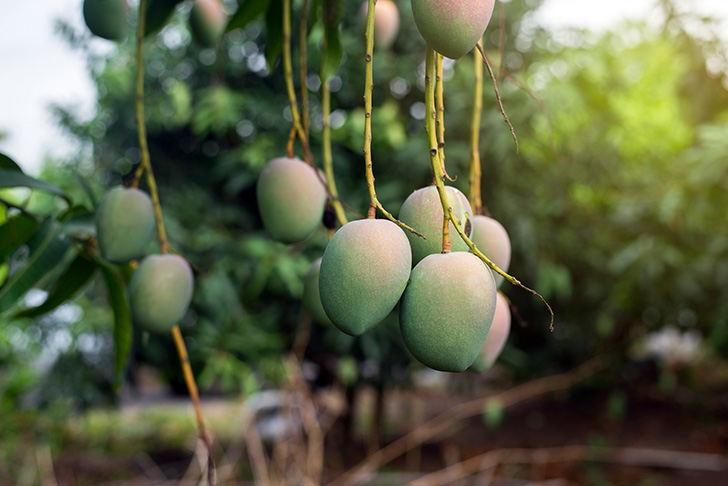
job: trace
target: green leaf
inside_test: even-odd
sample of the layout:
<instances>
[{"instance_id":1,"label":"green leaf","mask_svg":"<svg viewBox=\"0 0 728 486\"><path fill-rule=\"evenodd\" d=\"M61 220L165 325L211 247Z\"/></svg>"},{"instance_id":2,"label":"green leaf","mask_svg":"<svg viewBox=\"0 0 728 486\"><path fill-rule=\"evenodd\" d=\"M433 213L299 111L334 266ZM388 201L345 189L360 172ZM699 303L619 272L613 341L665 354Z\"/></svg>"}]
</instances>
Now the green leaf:
<instances>
[{"instance_id":1,"label":"green leaf","mask_svg":"<svg viewBox=\"0 0 728 486\"><path fill-rule=\"evenodd\" d=\"M0 152L0 169L10 170L22 173L23 172L19 165L16 162L6 155Z\"/></svg>"},{"instance_id":2,"label":"green leaf","mask_svg":"<svg viewBox=\"0 0 728 486\"><path fill-rule=\"evenodd\" d=\"M46 299L42 304L36 307L30 308L16 314L14 318L33 318L47 313L53 310L74 296L92 277L97 267L96 263L88 259L83 255L78 255L54 284L50 290Z\"/></svg>"},{"instance_id":3,"label":"green leaf","mask_svg":"<svg viewBox=\"0 0 728 486\"><path fill-rule=\"evenodd\" d=\"M92 208L96 209L98 205L98 202L90 185L87 180L76 171L74 171L74 175L75 175L85 193L89 199L91 203Z\"/></svg>"},{"instance_id":4,"label":"green leaf","mask_svg":"<svg viewBox=\"0 0 728 486\"><path fill-rule=\"evenodd\" d=\"M0 262L4 262L10 254L18 247L29 239L39 226L39 222L33 218L26 214L21 213L12 217L0 227Z\"/></svg>"},{"instance_id":5,"label":"green leaf","mask_svg":"<svg viewBox=\"0 0 728 486\"><path fill-rule=\"evenodd\" d=\"M269 74L273 70L281 51L283 43L283 20L282 22L283 11L282 0L271 0L265 17L266 33L266 44L265 55L268 66Z\"/></svg>"},{"instance_id":6,"label":"green leaf","mask_svg":"<svg viewBox=\"0 0 728 486\"><path fill-rule=\"evenodd\" d=\"M15 170L5 169L0 169L0 188L5 188L24 187L32 189L38 189L62 197L70 204L70 199L64 190L52 184L33 178Z\"/></svg>"},{"instance_id":7,"label":"green leaf","mask_svg":"<svg viewBox=\"0 0 728 486\"><path fill-rule=\"evenodd\" d=\"M27 243L27 259L19 269L13 273L0 290L0 314L16 304L17 300L21 297L59 264L63 259L70 246L70 240L60 233L58 226L52 218L46 218Z\"/></svg>"},{"instance_id":8,"label":"green leaf","mask_svg":"<svg viewBox=\"0 0 728 486\"><path fill-rule=\"evenodd\" d=\"M488 428L496 428L503 422L505 414L505 408L503 403L497 399L490 399L484 404L483 415L483 421Z\"/></svg>"},{"instance_id":9,"label":"green leaf","mask_svg":"<svg viewBox=\"0 0 728 486\"><path fill-rule=\"evenodd\" d=\"M341 33L339 27L329 28L327 26L325 35L326 45L321 68L321 79L323 83L330 78L337 70L343 55L341 40Z\"/></svg>"},{"instance_id":10,"label":"green leaf","mask_svg":"<svg viewBox=\"0 0 728 486\"><path fill-rule=\"evenodd\" d=\"M312 0L310 10L310 15L308 29L307 33L307 37L310 37L311 34L319 20L321 16L321 0Z\"/></svg>"},{"instance_id":11,"label":"green leaf","mask_svg":"<svg viewBox=\"0 0 728 486\"><path fill-rule=\"evenodd\" d=\"M254 20L264 12L268 6L268 0L240 0L238 8L229 21L226 28L226 32L229 32L235 29L242 29L246 27L248 23Z\"/></svg>"},{"instance_id":12,"label":"green leaf","mask_svg":"<svg viewBox=\"0 0 728 486\"><path fill-rule=\"evenodd\" d=\"M173 13L176 7L183 0L150 0L147 5L146 18L144 33L145 37L147 37L158 32L166 25Z\"/></svg>"},{"instance_id":13,"label":"green leaf","mask_svg":"<svg viewBox=\"0 0 728 486\"><path fill-rule=\"evenodd\" d=\"M101 263L101 270L107 289L109 301L113 311L114 319L114 326L113 330L115 359L114 390L118 389L123 380L124 370L128 361L131 349L133 333L129 303L125 285L118 271L112 266L106 263Z\"/></svg>"}]
</instances>

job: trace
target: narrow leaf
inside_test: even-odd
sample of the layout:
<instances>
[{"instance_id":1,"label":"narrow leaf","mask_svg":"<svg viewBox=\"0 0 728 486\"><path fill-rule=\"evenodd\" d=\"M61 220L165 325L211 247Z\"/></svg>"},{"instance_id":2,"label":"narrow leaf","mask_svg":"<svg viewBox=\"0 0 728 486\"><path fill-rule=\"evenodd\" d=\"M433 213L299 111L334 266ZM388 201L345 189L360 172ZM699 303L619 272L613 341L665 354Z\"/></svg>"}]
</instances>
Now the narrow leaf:
<instances>
[{"instance_id":1,"label":"narrow leaf","mask_svg":"<svg viewBox=\"0 0 728 486\"><path fill-rule=\"evenodd\" d=\"M150 0L147 5L144 34L147 37L160 31L168 22L176 7L183 0Z\"/></svg>"},{"instance_id":2,"label":"narrow leaf","mask_svg":"<svg viewBox=\"0 0 728 486\"><path fill-rule=\"evenodd\" d=\"M20 213L7 220L0 228L0 262L4 262L13 251L28 240L38 228L40 223L28 215Z\"/></svg>"},{"instance_id":3,"label":"narrow leaf","mask_svg":"<svg viewBox=\"0 0 728 486\"><path fill-rule=\"evenodd\" d=\"M70 202L70 199L64 190L52 184L33 178L15 170L7 169L0 169L0 188L6 188L23 187L42 190L61 197Z\"/></svg>"},{"instance_id":4,"label":"narrow leaf","mask_svg":"<svg viewBox=\"0 0 728 486\"><path fill-rule=\"evenodd\" d=\"M268 8L268 0L240 0L238 10L233 14L228 23L226 29L226 33L236 29L243 29L252 21L262 14Z\"/></svg>"},{"instance_id":5,"label":"narrow leaf","mask_svg":"<svg viewBox=\"0 0 728 486\"><path fill-rule=\"evenodd\" d=\"M27 247L27 259L18 270L13 273L4 285L0 289L0 313L4 312L17 302L21 297L59 264L63 259L70 246L70 241L61 234L55 221L48 217L23 247Z\"/></svg>"},{"instance_id":6,"label":"narrow leaf","mask_svg":"<svg viewBox=\"0 0 728 486\"><path fill-rule=\"evenodd\" d=\"M282 0L271 0L265 17L266 33L266 42L265 55L269 71L271 73L279 57L283 43L283 11Z\"/></svg>"},{"instance_id":7,"label":"narrow leaf","mask_svg":"<svg viewBox=\"0 0 728 486\"><path fill-rule=\"evenodd\" d=\"M64 272L58 279L50 290L46 299L42 304L36 307L30 308L16 314L15 317L33 318L47 313L53 310L74 296L92 277L96 269L96 264L82 255L78 255Z\"/></svg>"},{"instance_id":8,"label":"narrow leaf","mask_svg":"<svg viewBox=\"0 0 728 486\"><path fill-rule=\"evenodd\" d=\"M107 288L109 301L114 315L114 325L113 330L115 358L114 389L117 390L123 381L124 371L129 358L132 342L133 332L130 309L125 285L117 270L112 266L102 262L101 267L102 274Z\"/></svg>"},{"instance_id":9,"label":"narrow leaf","mask_svg":"<svg viewBox=\"0 0 728 486\"><path fill-rule=\"evenodd\" d=\"M98 202L90 185L86 179L77 172L75 170L74 173L82 188L91 202L91 207L96 209L98 205Z\"/></svg>"},{"instance_id":10,"label":"narrow leaf","mask_svg":"<svg viewBox=\"0 0 728 486\"><path fill-rule=\"evenodd\" d=\"M8 156L0 152L0 169L10 170L22 173L23 172L19 165L13 160Z\"/></svg>"},{"instance_id":11,"label":"narrow leaf","mask_svg":"<svg viewBox=\"0 0 728 486\"><path fill-rule=\"evenodd\" d=\"M324 54L324 61L321 68L321 77L323 83L330 78L336 71L341 61L343 53L341 42L341 34L339 28L326 29L326 50Z\"/></svg>"}]
</instances>

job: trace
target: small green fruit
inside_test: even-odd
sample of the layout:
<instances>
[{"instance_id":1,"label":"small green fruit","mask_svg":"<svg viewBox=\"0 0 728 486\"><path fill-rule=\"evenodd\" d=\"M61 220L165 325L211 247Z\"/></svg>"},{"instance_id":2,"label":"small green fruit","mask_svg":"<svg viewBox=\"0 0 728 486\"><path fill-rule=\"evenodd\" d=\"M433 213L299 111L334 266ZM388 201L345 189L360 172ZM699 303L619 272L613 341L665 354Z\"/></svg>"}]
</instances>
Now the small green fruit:
<instances>
[{"instance_id":1,"label":"small green fruit","mask_svg":"<svg viewBox=\"0 0 728 486\"><path fill-rule=\"evenodd\" d=\"M472 227L472 240L478 249L502 270L507 273L509 267L511 256L511 246L509 236L504 227L496 220L490 217L479 215L473 216ZM500 286L504 279L502 276L494 273L497 285Z\"/></svg>"},{"instance_id":2,"label":"small green fruit","mask_svg":"<svg viewBox=\"0 0 728 486\"><path fill-rule=\"evenodd\" d=\"M314 321L322 325L333 325L325 311L321 302L319 287L319 277L322 258L317 258L311 265L309 270L304 278L304 289L302 298L302 302L304 306L310 313Z\"/></svg>"},{"instance_id":3,"label":"small green fruit","mask_svg":"<svg viewBox=\"0 0 728 486\"><path fill-rule=\"evenodd\" d=\"M417 28L427 43L435 50L444 56L454 59L458 59L473 49L482 36L490 20L494 7L494 0L411 0L412 11Z\"/></svg>"},{"instance_id":4,"label":"small green fruit","mask_svg":"<svg viewBox=\"0 0 728 486\"><path fill-rule=\"evenodd\" d=\"M404 202L399 213L400 220L425 236L426 240L408 232L407 234L412 250L412 264L415 265L428 255L442 252L443 211L436 186L429 186L413 192ZM460 223L466 235L471 236L470 223L466 223L466 213L468 219L472 219L472 209L466 197L457 188L446 186L448 201ZM452 252L466 251L470 250L457 233L452 222L449 222L449 232Z\"/></svg>"},{"instance_id":5,"label":"small green fruit","mask_svg":"<svg viewBox=\"0 0 728 486\"><path fill-rule=\"evenodd\" d=\"M360 335L383 320L393 309L399 300L407 284L411 267L411 252L406 235L398 226L388 220L367 219L349 222L339 229L331 239L323 255L320 271L319 282L321 301L326 313L337 328L350 335Z\"/></svg>"},{"instance_id":6,"label":"small green fruit","mask_svg":"<svg viewBox=\"0 0 728 486\"><path fill-rule=\"evenodd\" d=\"M102 199L96 213L97 238L100 250L105 259L117 263L123 263L143 256L153 237L155 225L155 219L152 201L146 193L135 188L124 188L120 186L108 191Z\"/></svg>"},{"instance_id":7,"label":"small green fruit","mask_svg":"<svg viewBox=\"0 0 728 486\"><path fill-rule=\"evenodd\" d=\"M316 172L311 166L296 158L281 157L271 160L261 172L257 185L257 198L259 210L264 227L273 238L284 243L291 243L304 240L314 232L321 222L327 197L325 189Z\"/></svg>"},{"instance_id":8,"label":"small green fruit","mask_svg":"<svg viewBox=\"0 0 728 486\"><path fill-rule=\"evenodd\" d=\"M406 346L416 359L431 368L442 371L461 372L468 368L478 356L493 321L496 303L496 287L492 274L477 257L470 253L458 252L428 255L412 271L410 282L403 295L400 310L400 327Z\"/></svg>"},{"instance_id":9,"label":"small green fruit","mask_svg":"<svg viewBox=\"0 0 728 486\"><path fill-rule=\"evenodd\" d=\"M477 372L481 372L491 368L501 353L506 343L510 331L511 323L511 313L506 297L500 292L498 292L493 322L482 348L471 369Z\"/></svg>"},{"instance_id":10,"label":"small green fruit","mask_svg":"<svg viewBox=\"0 0 728 486\"><path fill-rule=\"evenodd\" d=\"M147 256L133 273L129 286L129 295L132 314L138 324L149 331L161 333L169 331L187 312L193 294L193 275L187 260L177 255L166 254Z\"/></svg>"},{"instance_id":11,"label":"small green fruit","mask_svg":"<svg viewBox=\"0 0 728 486\"><path fill-rule=\"evenodd\" d=\"M126 0L84 0L83 7L83 14L85 22L89 29L94 35L111 40L121 40L126 35L129 6Z\"/></svg>"},{"instance_id":12,"label":"small green fruit","mask_svg":"<svg viewBox=\"0 0 728 486\"><path fill-rule=\"evenodd\" d=\"M224 32L228 21L223 5L220 0L194 0L190 13L189 22L192 35L196 42L205 47L212 47L216 45Z\"/></svg>"}]
</instances>

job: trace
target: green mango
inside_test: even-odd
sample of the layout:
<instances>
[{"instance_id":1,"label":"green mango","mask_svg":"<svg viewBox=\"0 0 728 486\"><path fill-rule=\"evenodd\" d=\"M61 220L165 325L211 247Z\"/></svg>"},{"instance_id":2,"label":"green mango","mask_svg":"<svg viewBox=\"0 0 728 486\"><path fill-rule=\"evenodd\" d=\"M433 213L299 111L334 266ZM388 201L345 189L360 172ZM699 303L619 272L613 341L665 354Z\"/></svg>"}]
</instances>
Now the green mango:
<instances>
[{"instance_id":1,"label":"green mango","mask_svg":"<svg viewBox=\"0 0 728 486\"><path fill-rule=\"evenodd\" d=\"M153 237L156 224L152 201L146 192L133 188L126 188L118 186L108 191L101 200L96 212L97 239L102 256L109 261L117 263L123 263L143 256Z\"/></svg>"},{"instance_id":2,"label":"green mango","mask_svg":"<svg viewBox=\"0 0 728 486\"><path fill-rule=\"evenodd\" d=\"M505 346L510 331L511 323L511 314L508 302L504 295L498 291L493 323L489 331L482 348L478 356L470 368L474 371L481 372L491 368L499 356Z\"/></svg>"},{"instance_id":3,"label":"green mango","mask_svg":"<svg viewBox=\"0 0 728 486\"><path fill-rule=\"evenodd\" d=\"M415 191L404 201L399 213L399 220L413 228L427 238L424 239L409 232L407 234L412 250L412 264L415 265L428 255L442 252L443 211L436 186L429 186ZM470 204L462 192L452 186L445 186L448 201L463 228L466 235L470 236L471 232L469 220L473 214ZM469 251L468 247L456 232L454 225L450 221L449 228L451 247L452 252Z\"/></svg>"},{"instance_id":4,"label":"green mango","mask_svg":"<svg viewBox=\"0 0 728 486\"><path fill-rule=\"evenodd\" d=\"M187 261L182 257L172 254L148 255L133 273L129 286L129 296L132 315L135 321L143 328L152 332L161 333L168 332L186 313L192 298L194 282L192 271Z\"/></svg>"},{"instance_id":5,"label":"green mango","mask_svg":"<svg viewBox=\"0 0 728 486\"><path fill-rule=\"evenodd\" d=\"M471 239L478 249L502 270L507 273L509 267L511 256L511 246L509 236L504 227L496 220L490 217L481 215L475 215L472 221L472 235ZM505 279L494 272L497 285L500 286Z\"/></svg>"},{"instance_id":6,"label":"green mango","mask_svg":"<svg viewBox=\"0 0 728 486\"><path fill-rule=\"evenodd\" d=\"M191 33L195 41L204 47L214 47L221 37L225 30L228 20L223 4L220 0L194 0L190 13L189 21Z\"/></svg>"},{"instance_id":7,"label":"green mango","mask_svg":"<svg viewBox=\"0 0 728 486\"><path fill-rule=\"evenodd\" d=\"M453 59L458 59L472 50L481 38L491 18L495 2L494 0L411 0L412 11L416 26L424 39L433 49L446 57Z\"/></svg>"},{"instance_id":8,"label":"green mango","mask_svg":"<svg viewBox=\"0 0 728 486\"><path fill-rule=\"evenodd\" d=\"M315 170L309 165L297 158L282 157L271 160L262 171L257 182L257 199L259 212L264 226L273 239L286 243L300 242L310 236L322 222L327 193Z\"/></svg>"},{"instance_id":9,"label":"green mango","mask_svg":"<svg viewBox=\"0 0 728 486\"><path fill-rule=\"evenodd\" d=\"M320 268L319 283L321 302L326 313L336 327L350 335L360 335L380 322L394 309L407 284L411 267L411 252L407 238L400 228L389 220L366 219L348 222L334 234L325 250Z\"/></svg>"},{"instance_id":10,"label":"green mango","mask_svg":"<svg viewBox=\"0 0 728 486\"><path fill-rule=\"evenodd\" d=\"M496 286L491 272L474 254L463 252L429 255L414 267L400 306L400 328L406 346L418 361L435 370L455 372L461 372L471 366L481 350L493 321L496 303Z\"/></svg>"},{"instance_id":11,"label":"green mango","mask_svg":"<svg viewBox=\"0 0 728 486\"><path fill-rule=\"evenodd\" d=\"M128 26L127 18L129 11L129 6L126 0L84 0L83 7L83 14L85 22L89 29L94 35L110 40L120 40L124 38L126 34Z\"/></svg>"}]
</instances>

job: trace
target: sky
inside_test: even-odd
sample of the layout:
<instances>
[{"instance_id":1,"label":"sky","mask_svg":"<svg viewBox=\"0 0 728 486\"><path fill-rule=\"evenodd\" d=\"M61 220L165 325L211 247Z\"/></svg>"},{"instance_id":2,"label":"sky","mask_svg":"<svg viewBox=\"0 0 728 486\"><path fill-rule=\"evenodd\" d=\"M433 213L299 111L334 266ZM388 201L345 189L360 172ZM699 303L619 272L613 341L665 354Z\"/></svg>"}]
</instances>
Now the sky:
<instances>
[{"instance_id":1,"label":"sky","mask_svg":"<svg viewBox=\"0 0 728 486\"><path fill-rule=\"evenodd\" d=\"M0 77L0 132L5 132L8 136L0 141L0 151L10 156L27 172L36 176L46 155L65 156L75 153L73 141L54 125L49 106L53 103L74 107L79 113L92 115L94 105L94 89L81 52L75 52L54 32L54 24L59 18L78 28L83 28L81 8L83 0L27 0L6 2L0 21L0 59L3 68ZM654 15L655 0L611 0L607 2L591 0L546 0L535 16L536 22L550 29L581 27L601 31L611 28L626 18L637 19ZM728 18L728 0L691 0L690 6L706 13ZM106 50L113 48L113 43L99 38L91 44L93 49ZM728 35L728 19L724 24Z\"/></svg>"}]
</instances>

